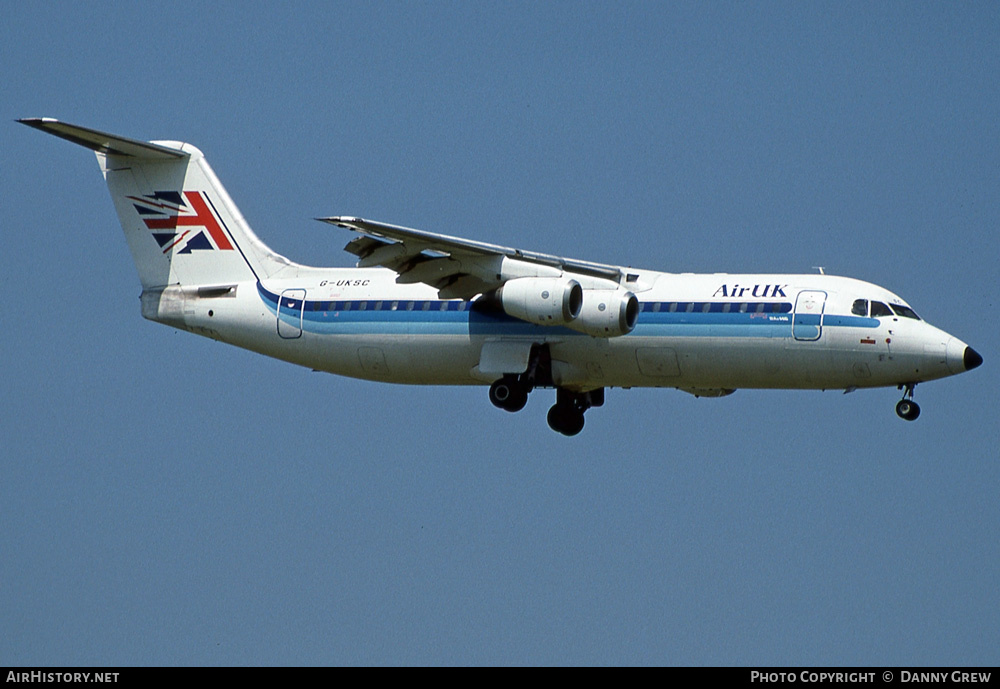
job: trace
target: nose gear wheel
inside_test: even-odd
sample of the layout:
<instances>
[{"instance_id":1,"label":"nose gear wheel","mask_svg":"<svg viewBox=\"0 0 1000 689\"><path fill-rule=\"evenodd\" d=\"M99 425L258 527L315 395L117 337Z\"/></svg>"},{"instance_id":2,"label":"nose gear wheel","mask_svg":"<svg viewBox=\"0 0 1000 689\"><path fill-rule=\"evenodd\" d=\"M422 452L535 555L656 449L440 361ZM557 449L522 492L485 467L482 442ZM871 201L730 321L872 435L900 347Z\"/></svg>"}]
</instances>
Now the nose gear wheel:
<instances>
[{"instance_id":1,"label":"nose gear wheel","mask_svg":"<svg viewBox=\"0 0 1000 689\"><path fill-rule=\"evenodd\" d=\"M920 413L920 407L912 398L914 393L915 383L908 383L898 386L902 389L905 388L903 397L896 405L896 412L899 417L905 420L910 421L916 420Z\"/></svg>"}]
</instances>

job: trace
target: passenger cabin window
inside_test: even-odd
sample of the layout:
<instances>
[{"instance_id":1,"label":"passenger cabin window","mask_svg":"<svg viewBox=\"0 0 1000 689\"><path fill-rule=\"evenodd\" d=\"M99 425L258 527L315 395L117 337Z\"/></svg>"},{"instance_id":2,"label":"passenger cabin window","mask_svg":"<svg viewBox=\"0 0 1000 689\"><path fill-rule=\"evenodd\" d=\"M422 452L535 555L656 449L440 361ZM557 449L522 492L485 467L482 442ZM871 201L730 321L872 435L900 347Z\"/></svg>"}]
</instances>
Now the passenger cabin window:
<instances>
[{"instance_id":1,"label":"passenger cabin window","mask_svg":"<svg viewBox=\"0 0 1000 689\"><path fill-rule=\"evenodd\" d=\"M865 299L858 299L854 301L852 308L852 314L863 316L868 316L868 301Z\"/></svg>"},{"instance_id":2,"label":"passenger cabin window","mask_svg":"<svg viewBox=\"0 0 1000 689\"><path fill-rule=\"evenodd\" d=\"M920 320L919 316L910 308L902 305L890 304L890 307L895 314L902 317Z\"/></svg>"},{"instance_id":3,"label":"passenger cabin window","mask_svg":"<svg viewBox=\"0 0 1000 689\"><path fill-rule=\"evenodd\" d=\"M876 318L874 317L892 316L893 314L889 307L883 303L874 301L871 301L871 317Z\"/></svg>"}]
</instances>

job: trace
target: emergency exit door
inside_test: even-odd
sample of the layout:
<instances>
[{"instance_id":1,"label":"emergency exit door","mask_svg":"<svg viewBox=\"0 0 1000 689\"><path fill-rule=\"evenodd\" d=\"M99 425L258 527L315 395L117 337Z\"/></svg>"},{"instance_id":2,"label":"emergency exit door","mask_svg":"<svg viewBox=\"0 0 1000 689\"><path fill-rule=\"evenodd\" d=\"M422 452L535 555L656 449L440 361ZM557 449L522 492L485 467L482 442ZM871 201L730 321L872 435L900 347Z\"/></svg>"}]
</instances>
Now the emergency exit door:
<instances>
[{"instance_id":1,"label":"emergency exit door","mask_svg":"<svg viewBox=\"0 0 1000 689\"><path fill-rule=\"evenodd\" d=\"M287 289L282 292L277 306L277 331L280 337L287 339L294 339L302 336L302 321L306 290L302 289Z\"/></svg>"}]
</instances>

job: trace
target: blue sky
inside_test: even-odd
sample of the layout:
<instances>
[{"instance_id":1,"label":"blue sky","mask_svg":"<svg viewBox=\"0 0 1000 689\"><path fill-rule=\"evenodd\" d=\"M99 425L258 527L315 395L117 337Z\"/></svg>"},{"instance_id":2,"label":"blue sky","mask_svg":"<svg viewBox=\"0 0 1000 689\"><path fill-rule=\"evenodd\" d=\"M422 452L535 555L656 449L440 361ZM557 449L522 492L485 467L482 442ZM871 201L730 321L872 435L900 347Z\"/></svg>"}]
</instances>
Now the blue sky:
<instances>
[{"instance_id":1,"label":"blue sky","mask_svg":"<svg viewBox=\"0 0 1000 689\"><path fill-rule=\"evenodd\" d=\"M996 391L1000 136L1000 9L993 3L173 3L163 6L93 2L8 4L0 32L3 278L0 519L0 663L21 665L218 664L1000 664L1000 473ZM139 316L139 284L100 173L90 152L13 123L28 116L48 116L137 138L184 140L199 145L259 236L279 252L306 264L348 266L348 233L311 220L319 215L348 214L547 253L676 272L829 272L873 281L901 295L926 319L975 346L987 362L975 372L916 388L923 415L912 425L895 417L896 391L824 392L745 391L715 401L668 390L612 390L577 438L558 437L544 423L552 392L539 390L517 416L495 410L481 389L381 385L315 373L145 321Z\"/></svg>"}]
</instances>

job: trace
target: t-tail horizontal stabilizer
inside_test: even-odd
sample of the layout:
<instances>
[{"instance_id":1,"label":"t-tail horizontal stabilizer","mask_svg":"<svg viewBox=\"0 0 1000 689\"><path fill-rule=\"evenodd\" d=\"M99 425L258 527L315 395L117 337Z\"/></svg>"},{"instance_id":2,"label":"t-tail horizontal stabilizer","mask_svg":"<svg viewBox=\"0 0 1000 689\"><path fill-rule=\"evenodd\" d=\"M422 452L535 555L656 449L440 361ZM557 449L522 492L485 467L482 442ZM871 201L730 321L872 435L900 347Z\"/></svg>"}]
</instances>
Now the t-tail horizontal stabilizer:
<instances>
[{"instance_id":1,"label":"t-tail horizontal stabilizer","mask_svg":"<svg viewBox=\"0 0 1000 689\"><path fill-rule=\"evenodd\" d=\"M52 118L25 118L17 120L21 123L85 147L103 154L134 157L138 158L170 160L189 156L184 151L152 143L135 140L75 125L64 123Z\"/></svg>"}]
</instances>

